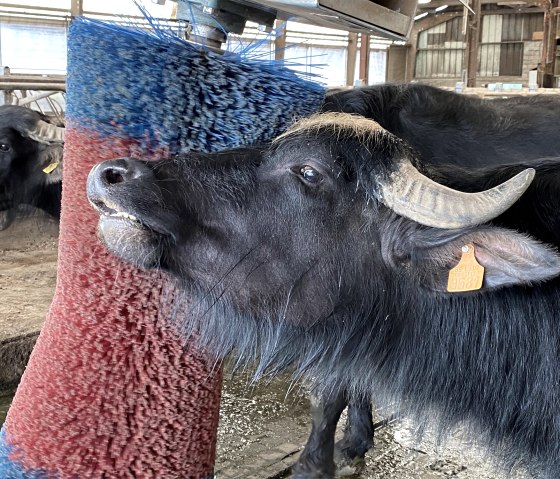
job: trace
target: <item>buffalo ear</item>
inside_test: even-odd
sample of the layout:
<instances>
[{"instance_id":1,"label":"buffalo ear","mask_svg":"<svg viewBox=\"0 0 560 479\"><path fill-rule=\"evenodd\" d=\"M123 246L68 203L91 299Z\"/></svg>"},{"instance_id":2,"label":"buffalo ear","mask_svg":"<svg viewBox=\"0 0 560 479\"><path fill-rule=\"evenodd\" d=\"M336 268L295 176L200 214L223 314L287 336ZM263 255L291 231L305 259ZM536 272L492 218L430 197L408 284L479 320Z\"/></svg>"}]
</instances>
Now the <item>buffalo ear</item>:
<instances>
[{"instance_id":1,"label":"buffalo ear","mask_svg":"<svg viewBox=\"0 0 560 479\"><path fill-rule=\"evenodd\" d=\"M424 232L416 245L409 243L412 250L409 259L408 269L422 285L439 292L447 292L449 271L459 263L464 245L474 244L474 254L478 263L484 267L484 275L481 290L490 290L515 285L529 284L544 281L560 275L560 255L553 246L541 243L531 237L515 231L499 228L483 228L461 234L449 234L448 239L441 235L430 244L428 232Z\"/></svg>"}]
</instances>

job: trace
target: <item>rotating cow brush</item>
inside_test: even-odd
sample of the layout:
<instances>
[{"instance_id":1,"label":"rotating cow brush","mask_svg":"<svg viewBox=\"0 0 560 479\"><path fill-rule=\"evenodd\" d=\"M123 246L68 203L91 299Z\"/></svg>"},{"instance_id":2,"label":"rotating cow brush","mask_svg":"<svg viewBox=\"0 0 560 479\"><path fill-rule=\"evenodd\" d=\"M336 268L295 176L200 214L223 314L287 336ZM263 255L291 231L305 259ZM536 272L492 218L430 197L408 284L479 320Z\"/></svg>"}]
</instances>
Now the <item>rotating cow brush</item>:
<instances>
[{"instance_id":1,"label":"rotating cow brush","mask_svg":"<svg viewBox=\"0 0 560 479\"><path fill-rule=\"evenodd\" d=\"M160 29L152 33L79 18L72 23L69 33L67 129L57 288L51 309L15 398L0 437L0 477L4 479L59 478L203 478L212 477L221 379L221 371L208 365L204 354L185 344L166 321L171 314L173 290L159 275L145 273L123 264L106 252L96 238L97 215L87 204L84 181L92 165L104 159L122 156L150 156L155 160L172 152L191 148L210 151L268 140L282 131L297 116L303 116L317 109L325 95L322 87L268 62L250 62L237 55L222 55L188 43Z\"/></svg>"}]
</instances>

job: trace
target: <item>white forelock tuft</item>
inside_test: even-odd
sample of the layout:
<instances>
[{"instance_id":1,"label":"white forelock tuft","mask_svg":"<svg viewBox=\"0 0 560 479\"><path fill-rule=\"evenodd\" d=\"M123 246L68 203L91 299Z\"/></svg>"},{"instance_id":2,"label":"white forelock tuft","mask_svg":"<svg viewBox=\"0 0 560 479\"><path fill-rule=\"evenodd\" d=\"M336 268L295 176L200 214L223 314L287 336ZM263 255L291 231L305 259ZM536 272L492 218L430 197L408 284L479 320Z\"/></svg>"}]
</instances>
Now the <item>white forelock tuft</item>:
<instances>
[{"instance_id":1,"label":"white forelock tuft","mask_svg":"<svg viewBox=\"0 0 560 479\"><path fill-rule=\"evenodd\" d=\"M355 114L335 112L315 114L311 116L297 121L282 134L275 139L274 142L293 135L303 133L316 133L322 130L330 130L337 136L344 134L358 137L361 139L372 135L377 135L386 131L377 122Z\"/></svg>"}]
</instances>

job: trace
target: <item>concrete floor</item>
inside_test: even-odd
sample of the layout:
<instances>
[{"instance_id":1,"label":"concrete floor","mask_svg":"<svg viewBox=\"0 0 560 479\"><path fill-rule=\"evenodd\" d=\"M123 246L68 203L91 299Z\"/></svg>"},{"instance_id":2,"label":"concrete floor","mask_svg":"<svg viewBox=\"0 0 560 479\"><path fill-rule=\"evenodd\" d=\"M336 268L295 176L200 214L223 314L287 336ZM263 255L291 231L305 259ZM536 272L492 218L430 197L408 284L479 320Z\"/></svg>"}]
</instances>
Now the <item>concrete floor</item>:
<instances>
[{"instance_id":1,"label":"concrete floor","mask_svg":"<svg viewBox=\"0 0 560 479\"><path fill-rule=\"evenodd\" d=\"M215 473L217 479L277 479L289 477L291 467L296 460L307 438L309 427L307 398L303 391L286 395L287 378L280 378L269 384L250 388L243 376L225 381L220 417ZM365 464L361 472L348 468L339 476L349 479L434 479L445 478L468 479L531 479L532 476L516 472L509 476L493 467L492 460L473 444L461 439L459 431L443 447L438 447L430 436L420 443L415 443L413 423L403 420L377 430L374 448L367 454ZM0 396L0 424L9 406L10 396Z\"/></svg>"},{"instance_id":2,"label":"concrete floor","mask_svg":"<svg viewBox=\"0 0 560 479\"><path fill-rule=\"evenodd\" d=\"M307 397L302 390L286 394L288 378L280 378L267 385L258 385L254 389L248 388L243 376L225 382L221 411L216 468L216 477L220 479L275 479L289 476L289 468L295 461L307 438L310 426ZM438 446L433 436L428 433L419 444L415 438L415 426L410 420L402 419L382 428L376 432L374 448L366 455L365 465L359 473L349 468L341 472L340 477L351 479L433 479L453 477L459 479L529 479L533 477L520 471L514 471L509 475L499 470L481 448L459 431L455 432L444 445ZM341 437L345 418L344 414L340 422L338 436ZM377 416L376 421L383 417Z\"/></svg>"}]
</instances>

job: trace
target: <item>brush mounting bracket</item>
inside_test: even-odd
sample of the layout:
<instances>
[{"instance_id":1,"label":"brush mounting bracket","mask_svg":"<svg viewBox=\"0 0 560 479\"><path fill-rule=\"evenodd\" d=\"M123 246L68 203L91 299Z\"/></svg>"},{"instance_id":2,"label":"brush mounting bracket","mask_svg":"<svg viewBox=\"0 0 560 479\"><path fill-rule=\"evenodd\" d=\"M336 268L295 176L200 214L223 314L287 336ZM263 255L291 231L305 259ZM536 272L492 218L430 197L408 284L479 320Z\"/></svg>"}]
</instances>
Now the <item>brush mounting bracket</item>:
<instances>
[{"instance_id":1,"label":"brush mounting bracket","mask_svg":"<svg viewBox=\"0 0 560 479\"><path fill-rule=\"evenodd\" d=\"M417 0L251 0L178 0L177 17L191 21L195 26L204 26L198 39L190 38L196 41L207 39L211 46L220 47L226 40L229 33L242 33L246 21L256 22L267 30L271 29L275 19L298 21L315 25L381 36L396 40L406 40L410 33L416 12Z\"/></svg>"}]
</instances>

